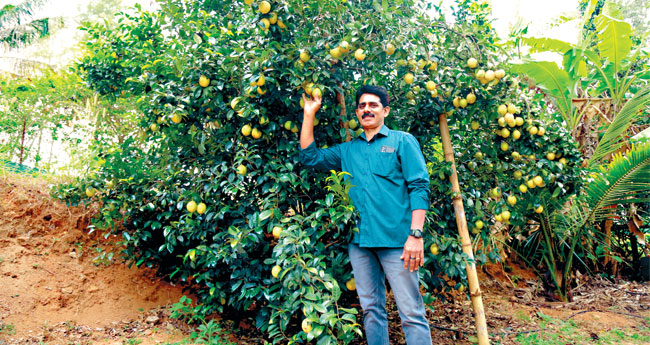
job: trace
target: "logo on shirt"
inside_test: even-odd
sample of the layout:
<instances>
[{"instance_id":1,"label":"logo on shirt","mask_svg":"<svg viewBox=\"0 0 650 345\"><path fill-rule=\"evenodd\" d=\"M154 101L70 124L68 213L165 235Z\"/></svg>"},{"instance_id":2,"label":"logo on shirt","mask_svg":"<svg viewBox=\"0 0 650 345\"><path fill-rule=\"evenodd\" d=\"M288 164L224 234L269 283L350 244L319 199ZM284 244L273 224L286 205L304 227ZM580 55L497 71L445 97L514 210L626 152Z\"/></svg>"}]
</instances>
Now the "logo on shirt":
<instances>
[{"instance_id":1,"label":"logo on shirt","mask_svg":"<svg viewBox=\"0 0 650 345\"><path fill-rule=\"evenodd\" d=\"M389 146L383 145L380 152L391 153L395 152L395 148Z\"/></svg>"}]
</instances>

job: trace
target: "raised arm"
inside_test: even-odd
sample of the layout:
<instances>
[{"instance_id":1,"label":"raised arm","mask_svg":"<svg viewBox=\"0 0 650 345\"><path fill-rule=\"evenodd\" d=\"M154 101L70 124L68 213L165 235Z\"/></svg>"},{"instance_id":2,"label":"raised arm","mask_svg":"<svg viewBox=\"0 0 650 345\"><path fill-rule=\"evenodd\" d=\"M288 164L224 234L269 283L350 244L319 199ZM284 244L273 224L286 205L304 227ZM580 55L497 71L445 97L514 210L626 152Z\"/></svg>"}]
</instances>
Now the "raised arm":
<instances>
[{"instance_id":1,"label":"raised arm","mask_svg":"<svg viewBox=\"0 0 650 345\"><path fill-rule=\"evenodd\" d=\"M314 138L313 131L314 125L315 115L321 107L322 98L319 96L307 98L305 94L303 94L304 107L302 127L300 137L300 145L302 149L306 149L310 144L314 142Z\"/></svg>"}]
</instances>

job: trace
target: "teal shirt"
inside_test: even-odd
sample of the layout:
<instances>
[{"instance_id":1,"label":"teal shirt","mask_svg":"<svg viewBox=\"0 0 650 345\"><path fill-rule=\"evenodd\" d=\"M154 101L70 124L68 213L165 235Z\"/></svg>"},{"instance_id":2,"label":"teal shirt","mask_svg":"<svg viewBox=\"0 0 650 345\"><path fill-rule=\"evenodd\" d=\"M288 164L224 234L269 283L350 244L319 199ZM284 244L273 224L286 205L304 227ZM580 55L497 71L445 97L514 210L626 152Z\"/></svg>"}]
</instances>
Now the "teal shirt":
<instances>
[{"instance_id":1,"label":"teal shirt","mask_svg":"<svg viewBox=\"0 0 650 345\"><path fill-rule=\"evenodd\" d=\"M429 179L424 158L416 138L408 133L389 129L384 125L369 142L364 133L351 141L326 149L318 149L314 142L306 148L300 150L300 159L303 165L327 171L331 170L345 171L351 174L351 183L350 196L360 215L359 233L355 233L353 241L363 247L383 247L394 248L403 247L409 235L412 215L412 210L429 208Z\"/></svg>"}]
</instances>

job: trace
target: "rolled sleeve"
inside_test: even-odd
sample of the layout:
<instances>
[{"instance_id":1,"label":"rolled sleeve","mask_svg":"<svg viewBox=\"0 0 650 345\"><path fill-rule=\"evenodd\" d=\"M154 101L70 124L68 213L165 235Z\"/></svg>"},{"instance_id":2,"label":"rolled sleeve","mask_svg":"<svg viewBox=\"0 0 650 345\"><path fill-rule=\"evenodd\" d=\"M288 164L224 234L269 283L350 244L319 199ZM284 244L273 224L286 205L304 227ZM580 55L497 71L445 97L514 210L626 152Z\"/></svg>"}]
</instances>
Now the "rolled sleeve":
<instances>
[{"instance_id":1,"label":"rolled sleeve","mask_svg":"<svg viewBox=\"0 0 650 345\"><path fill-rule=\"evenodd\" d=\"M300 149L299 157L302 164L308 167L314 167L320 170L327 171L332 170L341 171L341 150L338 145L332 148L322 149L318 148L315 142L312 142L306 149Z\"/></svg>"},{"instance_id":2,"label":"rolled sleeve","mask_svg":"<svg viewBox=\"0 0 650 345\"><path fill-rule=\"evenodd\" d=\"M404 178L407 185L411 210L421 209L428 210L429 206L429 194L430 190L429 183L429 178L424 157L421 151L419 144L413 135L407 134L403 141L399 152L402 165Z\"/></svg>"}]
</instances>

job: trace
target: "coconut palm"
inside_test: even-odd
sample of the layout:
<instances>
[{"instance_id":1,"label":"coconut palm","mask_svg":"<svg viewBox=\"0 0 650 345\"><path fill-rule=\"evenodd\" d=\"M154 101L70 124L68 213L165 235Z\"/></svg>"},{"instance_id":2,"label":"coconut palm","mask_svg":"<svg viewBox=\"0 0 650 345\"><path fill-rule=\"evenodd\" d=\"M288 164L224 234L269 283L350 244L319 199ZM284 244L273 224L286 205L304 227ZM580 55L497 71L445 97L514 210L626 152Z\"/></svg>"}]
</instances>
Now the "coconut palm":
<instances>
[{"instance_id":1,"label":"coconut palm","mask_svg":"<svg viewBox=\"0 0 650 345\"><path fill-rule=\"evenodd\" d=\"M43 0L26 0L16 5L7 4L0 8L0 41L10 48L20 47L28 44L37 39L48 36L50 32L50 28L51 18L33 19L34 11L43 4Z\"/></svg>"}]
</instances>

